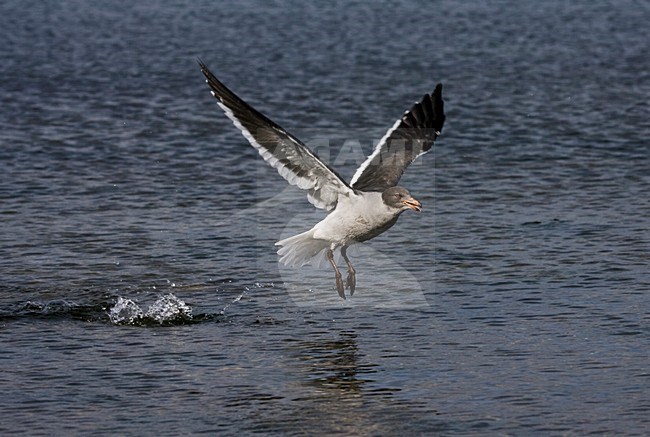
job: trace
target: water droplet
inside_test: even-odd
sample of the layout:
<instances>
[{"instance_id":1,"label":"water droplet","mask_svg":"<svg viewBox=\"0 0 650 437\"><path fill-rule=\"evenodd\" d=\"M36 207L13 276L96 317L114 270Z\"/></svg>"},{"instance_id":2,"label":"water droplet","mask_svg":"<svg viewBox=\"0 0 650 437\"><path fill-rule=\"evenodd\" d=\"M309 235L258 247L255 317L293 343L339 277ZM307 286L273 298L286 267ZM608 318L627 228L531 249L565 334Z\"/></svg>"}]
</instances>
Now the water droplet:
<instances>
[{"instance_id":1,"label":"water droplet","mask_svg":"<svg viewBox=\"0 0 650 437\"><path fill-rule=\"evenodd\" d=\"M145 315L145 317L151 318L159 323L168 322L177 319L191 319L192 315L192 310L187 304L171 293L160 298L150 306Z\"/></svg>"},{"instance_id":2,"label":"water droplet","mask_svg":"<svg viewBox=\"0 0 650 437\"><path fill-rule=\"evenodd\" d=\"M109 312L109 317L112 323L117 324L130 324L142 317L143 313L142 309L133 301L122 297L118 297L116 304Z\"/></svg>"}]
</instances>

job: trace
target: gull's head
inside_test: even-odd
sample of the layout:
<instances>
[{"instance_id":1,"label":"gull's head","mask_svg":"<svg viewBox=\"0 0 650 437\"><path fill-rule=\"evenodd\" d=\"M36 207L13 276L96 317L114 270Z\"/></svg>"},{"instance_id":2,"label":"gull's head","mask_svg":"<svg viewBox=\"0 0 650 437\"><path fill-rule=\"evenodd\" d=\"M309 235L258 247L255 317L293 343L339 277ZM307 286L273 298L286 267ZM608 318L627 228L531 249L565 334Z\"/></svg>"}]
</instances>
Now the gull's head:
<instances>
[{"instance_id":1,"label":"gull's head","mask_svg":"<svg viewBox=\"0 0 650 437\"><path fill-rule=\"evenodd\" d=\"M410 209L420 212L422 208L422 204L414 198L411 195L405 188L397 186L386 189L382 194L382 198L385 204L391 207L403 211Z\"/></svg>"}]
</instances>

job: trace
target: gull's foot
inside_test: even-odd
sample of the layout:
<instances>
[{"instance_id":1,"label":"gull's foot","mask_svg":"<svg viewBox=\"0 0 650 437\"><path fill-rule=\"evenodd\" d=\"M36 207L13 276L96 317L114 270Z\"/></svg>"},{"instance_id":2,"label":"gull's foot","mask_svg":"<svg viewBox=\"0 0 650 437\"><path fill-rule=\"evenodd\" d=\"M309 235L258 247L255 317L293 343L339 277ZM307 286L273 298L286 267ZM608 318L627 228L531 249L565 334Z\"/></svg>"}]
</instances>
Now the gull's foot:
<instances>
[{"instance_id":1,"label":"gull's foot","mask_svg":"<svg viewBox=\"0 0 650 437\"><path fill-rule=\"evenodd\" d=\"M339 296L343 299L346 299L345 294L345 289L342 278L341 274L337 272L336 277L336 285Z\"/></svg>"},{"instance_id":2,"label":"gull's foot","mask_svg":"<svg viewBox=\"0 0 650 437\"><path fill-rule=\"evenodd\" d=\"M354 293L356 286L356 273L353 269L348 271L347 281L347 285L350 290L350 295L351 297Z\"/></svg>"}]
</instances>

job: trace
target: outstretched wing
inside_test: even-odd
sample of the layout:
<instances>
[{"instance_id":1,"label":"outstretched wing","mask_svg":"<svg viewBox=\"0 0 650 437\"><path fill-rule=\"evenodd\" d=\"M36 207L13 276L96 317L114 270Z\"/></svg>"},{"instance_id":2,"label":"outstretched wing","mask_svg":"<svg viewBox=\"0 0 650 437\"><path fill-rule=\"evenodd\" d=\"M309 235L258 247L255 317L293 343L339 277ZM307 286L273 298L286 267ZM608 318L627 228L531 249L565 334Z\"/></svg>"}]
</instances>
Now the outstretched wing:
<instances>
[{"instance_id":1,"label":"outstretched wing","mask_svg":"<svg viewBox=\"0 0 650 437\"><path fill-rule=\"evenodd\" d=\"M198 60L199 65L212 91L213 96L217 98L218 104L250 143L256 148L265 161L278 170L279 174L291 184L308 191L308 200L315 206L329 211L335 207L340 193L352 193L351 189L340 177L336 172L323 162L301 141L245 102L230 90L214 76L203 62Z\"/></svg>"},{"instance_id":2,"label":"outstretched wing","mask_svg":"<svg viewBox=\"0 0 650 437\"><path fill-rule=\"evenodd\" d=\"M445 120L444 105L442 98L442 84L438 84L431 94L427 94L398 120L379 142L372 153L356 171L349 185L354 189L365 191L382 191L396 185L407 167L419 156L429 151L437 138L440 134Z\"/></svg>"}]
</instances>

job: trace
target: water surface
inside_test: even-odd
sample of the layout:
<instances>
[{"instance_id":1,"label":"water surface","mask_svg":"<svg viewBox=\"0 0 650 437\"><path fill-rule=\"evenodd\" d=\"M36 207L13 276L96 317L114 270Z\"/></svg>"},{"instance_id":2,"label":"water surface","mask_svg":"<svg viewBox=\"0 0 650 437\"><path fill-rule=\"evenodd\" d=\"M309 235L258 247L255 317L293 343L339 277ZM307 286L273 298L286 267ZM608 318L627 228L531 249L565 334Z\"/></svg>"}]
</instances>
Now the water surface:
<instances>
[{"instance_id":1,"label":"water surface","mask_svg":"<svg viewBox=\"0 0 650 437\"><path fill-rule=\"evenodd\" d=\"M487 5L453 1L384 3L196 2L181 6L164 1L140 3L59 1L55 2L4 2L0 8L1 45L0 172L0 432L7 434L161 434L223 433L388 435L393 434L643 434L649 426L648 370L650 133L647 26L650 10L645 2L503 2ZM423 214L404 214L395 228L353 253L359 287L352 300L339 300L329 269L280 269L273 244L282 236L302 232L323 216L264 163L217 108L194 61L199 56L236 92L314 147L347 177L399 115L438 82L443 82L448 119L436 149L411 168L401 181L426 205Z\"/></svg>"}]
</instances>

